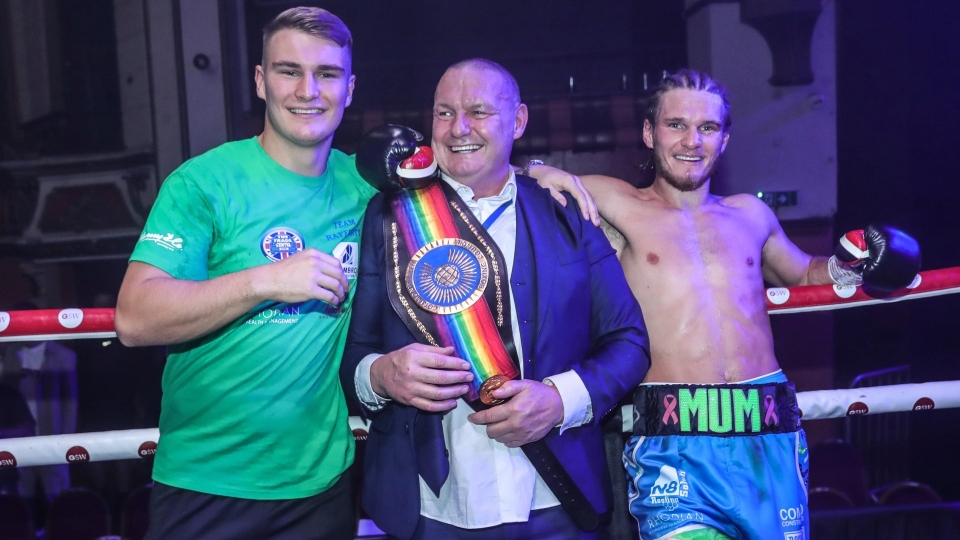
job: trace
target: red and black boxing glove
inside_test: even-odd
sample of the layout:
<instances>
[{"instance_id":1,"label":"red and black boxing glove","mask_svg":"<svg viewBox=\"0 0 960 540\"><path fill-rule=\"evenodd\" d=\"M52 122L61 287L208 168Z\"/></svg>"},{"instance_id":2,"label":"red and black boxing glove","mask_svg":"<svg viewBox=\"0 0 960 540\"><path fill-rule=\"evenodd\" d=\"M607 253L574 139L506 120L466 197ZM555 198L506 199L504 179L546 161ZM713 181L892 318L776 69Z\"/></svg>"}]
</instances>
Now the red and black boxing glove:
<instances>
[{"instance_id":1,"label":"red and black boxing glove","mask_svg":"<svg viewBox=\"0 0 960 540\"><path fill-rule=\"evenodd\" d=\"M366 134L361 142L356 155L356 168L361 177L379 191L392 192L404 189L418 189L432 182L438 175L437 168L430 148L422 146L423 136L414 129L403 126L389 124L375 128ZM401 165L405 163L404 170L409 172L400 173ZM424 157L423 150L429 151L429 157Z\"/></svg>"},{"instance_id":2,"label":"red and black boxing glove","mask_svg":"<svg viewBox=\"0 0 960 540\"><path fill-rule=\"evenodd\" d=\"M920 269L921 255L918 242L908 234L893 227L882 225L869 225L866 229L849 232L843 236L828 263L831 278L837 285L858 285L862 284L868 288L884 292L891 292L904 288L912 282Z\"/></svg>"}]
</instances>

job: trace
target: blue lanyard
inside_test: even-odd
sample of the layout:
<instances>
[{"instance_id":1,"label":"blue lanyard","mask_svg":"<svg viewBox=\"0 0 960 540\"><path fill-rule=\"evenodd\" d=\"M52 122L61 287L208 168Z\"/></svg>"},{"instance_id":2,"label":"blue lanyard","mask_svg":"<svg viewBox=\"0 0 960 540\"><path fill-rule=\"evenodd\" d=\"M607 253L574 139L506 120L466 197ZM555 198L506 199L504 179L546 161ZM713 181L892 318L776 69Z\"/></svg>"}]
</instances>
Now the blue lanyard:
<instances>
[{"instance_id":1,"label":"blue lanyard","mask_svg":"<svg viewBox=\"0 0 960 540\"><path fill-rule=\"evenodd\" d=\"M487 230L513 202L513 198L503 203L491 214L485 219L482 225Z\"/></svg>"}]
</instances>

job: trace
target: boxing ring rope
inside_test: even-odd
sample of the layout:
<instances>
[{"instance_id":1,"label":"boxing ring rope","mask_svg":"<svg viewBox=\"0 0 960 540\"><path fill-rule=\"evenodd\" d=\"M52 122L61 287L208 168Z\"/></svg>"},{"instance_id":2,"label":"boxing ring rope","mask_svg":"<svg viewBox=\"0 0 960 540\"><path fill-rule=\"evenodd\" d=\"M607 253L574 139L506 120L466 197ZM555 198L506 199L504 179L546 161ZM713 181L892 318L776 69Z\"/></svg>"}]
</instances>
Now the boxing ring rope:
<instances>
[{"instance_id":1,"label":"boxing ring rope","mask_svg":"<svg viewBox=\"0 0 960 540\"><path fill-rule=\"evenodd\" d=\"M150 459L156 451L159 429L143 429L4 439L0 439L0 468L125 459ZM960 380L849 389L800 392L797 397L804 420L812 420L908 411L920 411L960 407ZM766 297L770 314L815 311L929 297L960 292L960 267L944 269L921 272L907 289L883 297L871 296L859 287L815 286L766 289ZM109 308L87 309L72 309L0 312L0 342L117 337L114 328L114 310ZM350 417L350 427L355 433L366 430L366 425L358 417Z\"/></svg>"},{"instance_id":2,"label":"boxing ring rope","mask_svg":"<svg viewBox=\"0 0 960 540\"><path fill-rule=\"evenodd\" d=\"M767 288L765 294L768 312L772 314L795 313L837 309L923 298L960 292L960 267L921 272L906 289L882 296L868 294L860 287L842 287L834 285L822 285L782 288ZM60 340L116 337L114 326L114 309L110 308L58 309L0 312L0 342L19 341Z\"/></svg>"},{"instance_id":3,"label":"boxing ring rope","mask_svg":"<svg viewBox=\"0 0 960 540\"><path fill-rule=\"evenodd\" d=\"M156 451L159 429L143 429L29 437L10 439L0 439L0 468L111 460L151 458ZM804 421L819 419L869 415L893 412L916 411L960 407L960 380L838 390L826 390L797 393L797 397ZM350 417L350 429L366 431L366 427L359 418Z\"/></svg>"},{"instance_id":4,"label":"boxing ring rope","mask_svg":"<svg viewBox=\"0 0 960 540\"><path fill-rule=\"evenodd\" d=\"M0 312L0 342L111 338L117 337L114 327L114 308L69 308L60 310L56 309Z\"/></svg>"},{"instance_id":5,"label":"boxing ring rope","mask_svg":"<svg viewBox=\"0 0 960 540\"><path fill-rule=\"evenodd\" d=\"M770 314L780 314L830 310L938 296L960 292L960 267L942 269L920 272L911 284L902 290L883 295L866 293L862 287L827 285L819 285L783 288L768 288L765 292L767 308Z\"/></svg>"}]
</instances>

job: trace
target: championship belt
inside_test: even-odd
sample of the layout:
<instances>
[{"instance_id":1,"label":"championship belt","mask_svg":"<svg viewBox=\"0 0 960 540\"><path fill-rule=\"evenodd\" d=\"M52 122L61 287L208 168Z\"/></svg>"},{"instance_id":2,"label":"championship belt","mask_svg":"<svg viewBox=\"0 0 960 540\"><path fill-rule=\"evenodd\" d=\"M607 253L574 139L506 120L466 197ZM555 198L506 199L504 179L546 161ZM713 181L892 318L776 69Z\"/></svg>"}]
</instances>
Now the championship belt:
<instances>
[{"instance_id":1,"label":"championship belt","mask_svg":"<svg viewBox=\"0 0 960 540\"><path fill-rule=\"evenodd\" d=\"M389 296L394 309L419 341L435 346L454 347L455 355L469 362L474 378L466 398L472 406L478 401L489 407L503 402L490 393L508 380L519 378L518 359L512 334L508 283L504 260L496 244L454 191L444 182L433 182L424 188L397 192L385 208L384 226L387 266L392 273Z\"/></svg>"},{"instance_id":2,"label":"championship belt","mask_svg":"<svg viewBox=\"0 0 960 540\"><path fill-rule=\"evenodd\" d=\"M469 363L474 377L465 400L476 411L505 402L492 396L492 391L511 379L520 378L518 357L512 334L508 280L505 263L497 245L452 188L444 181L434 181L423 187L403 190L387 196L383 218L386 266L390 273L387 288L392 307L418 341L424 344L453 347L456 355ZM574 522L585 531L595 530L603 520L543 439L520 446L536 470ZM434 172L426 170L418 175L425 176Z\"/></svg>"}]
</instances>

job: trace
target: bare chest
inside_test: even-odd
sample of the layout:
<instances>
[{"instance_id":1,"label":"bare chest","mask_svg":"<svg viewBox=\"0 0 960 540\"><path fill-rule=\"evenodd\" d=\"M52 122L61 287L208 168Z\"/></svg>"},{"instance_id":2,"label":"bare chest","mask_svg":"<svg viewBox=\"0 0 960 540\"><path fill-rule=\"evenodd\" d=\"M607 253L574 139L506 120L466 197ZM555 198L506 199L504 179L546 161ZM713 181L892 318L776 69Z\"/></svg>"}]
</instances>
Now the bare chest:
<instances>
[{"instance_id":1,"label":"bare chest","mask_svg":"<svg viewBox=\"0 0 960 540\"><path fill-rule=\"evenodd\" d=\"M648 210L624 218L620 228L628 247L625 253L633 269L649 276L660 274L673 279L696 275L709 280L717 279L736 280L740 278L754 278L760 276L761 253L766 236L755 228L753 224L733 210L693 213L670 210Z\"/></svg>"}]
</instances>

